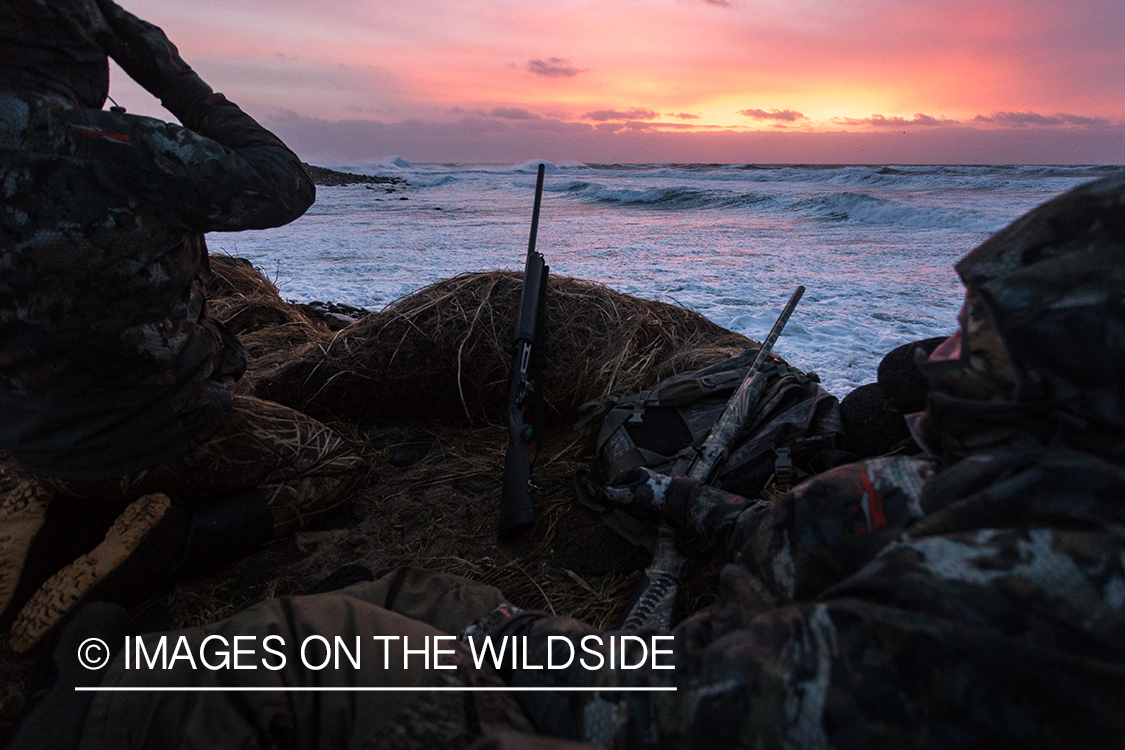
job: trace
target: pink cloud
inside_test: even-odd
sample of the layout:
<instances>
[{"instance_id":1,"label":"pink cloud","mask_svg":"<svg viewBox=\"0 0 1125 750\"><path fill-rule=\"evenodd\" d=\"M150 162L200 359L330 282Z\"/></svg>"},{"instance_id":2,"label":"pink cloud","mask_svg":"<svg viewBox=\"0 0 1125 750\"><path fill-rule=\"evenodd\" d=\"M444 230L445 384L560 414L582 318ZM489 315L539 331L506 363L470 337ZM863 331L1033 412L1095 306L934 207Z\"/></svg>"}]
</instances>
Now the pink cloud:
<instances>
[{"instance_id":1,"label":"pink cloud","mask_svg":"<svg viewBox=\"0 0 1125 750\"><path fill-rule=\"evenodd\" d=\"M809 119L804 114L791 110L779 110L775 109L767 111L760 109L746 109L744 110L739 110L739 114L752 118L762 120L772 120L788 122L792 122Z\"/></svg>"},{"instance_id":2,"label":"pink cloud","mask_svg":"<svg viewBox=\"0 0 1125 750\"><path fill-rule=\"evenodd\" d=\"M939 118L924 114L918 113L911 120L900 116L887 117L878 113L867 118L832 118L833 122L851 126L871 126L883 128L894 128L920 126L927 127L956 125L961 123L945 118Z\"/></svg>"},{"instance_id":3,"label":"pink cloud","mask_svg":"<svg viewBox=\"0 0 1125 750\"><path fill-rule=\"evenodd\" d=\"M637 108L633 108L624 111L614 110L597 110L585 113L583 118L601 122L623 120L655 120L659 115L656 111L647 109Z\"/></svg>"},{"instance_id":4,"label":"pink cloud","mask_svg":"<svg viewBox=\"0 0 1125 750\"><path fill-rule=\"evenodd\" d=\"M1054 115L1043 115L1032 112L995 112L990 116L979 115L974 118L974 122L987 123L995 123L1012 127L1026 127L1030 126L1047 127L1074 126L1089 128L1106 128L1112 125L1109 119L1097 117L1090 117L1059 113Z\"/></svg>"},{"instance_id":5,"label":"pink cloud","mask_svg":"<svg viewBox=\"0 0 1125 750\"><path fill-rule=\"evenodd\" d=\"M534 74L545 77L573 77L578 75L582 71L570 64L569 60L562 58L552 57L546 60L534 59L529 61L527 65L528 71Z\"/></svg>"},{"instance_id":6,"label":"pink cloud","mask_svg":"<svg viewBox=\"0 0 1125 750\"><path fill-rule=\"evenodd\" d=\"M523 108L515 108L497 107L490 112L493 116L511 120L534 120L541 119L540 115L536 115Z\"/></svg>"}]
</instances>

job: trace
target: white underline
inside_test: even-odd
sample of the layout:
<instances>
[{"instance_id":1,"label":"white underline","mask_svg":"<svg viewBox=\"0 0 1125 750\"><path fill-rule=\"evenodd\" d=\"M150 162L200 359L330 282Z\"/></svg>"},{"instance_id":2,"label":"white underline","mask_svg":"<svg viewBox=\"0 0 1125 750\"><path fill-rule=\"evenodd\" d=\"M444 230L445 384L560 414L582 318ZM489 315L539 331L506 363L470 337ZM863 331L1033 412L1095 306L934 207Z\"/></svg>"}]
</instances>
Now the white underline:
<instances>
[{"instance_id":1,"label":"white underline","mask_svg":"<svg viewBox=\"0 0 1125 750\"><path fill-rule=\"evenodd\" d=\"M496 687L488 686L466 687L445 687L441 686L425 687L279 687L185 687L178 686L162 687L130 687L115 686L111 687L74 687L75 692L419 692L424 691L449 692L601 692L606 693L629 692L675 692L679 688L642 686L638 687Z\"/></svg>"}]
</instances>

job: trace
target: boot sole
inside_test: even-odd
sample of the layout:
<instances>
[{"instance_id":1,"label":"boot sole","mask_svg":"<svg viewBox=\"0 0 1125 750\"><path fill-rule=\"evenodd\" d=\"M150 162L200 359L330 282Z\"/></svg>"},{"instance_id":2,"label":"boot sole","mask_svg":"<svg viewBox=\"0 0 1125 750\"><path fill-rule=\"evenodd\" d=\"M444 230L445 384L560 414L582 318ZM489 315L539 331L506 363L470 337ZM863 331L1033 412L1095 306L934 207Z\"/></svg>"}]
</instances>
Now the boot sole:
<instances>
[{"instance_id":1,"label":"boot sole","mask_svg":"<svg viewBox=\"0 0 1125 750\"><path fill-rule=\"evenodd\" d=\"M99 582L124 562L165 515L171 504L168 496L158 493L144 496L134 501L122 512L104 538L93 550L62 569L40 587L20 612L10 630L9 647L18 654L29 652L67 614L73 610Z\"/></svg>"}]
</instances>

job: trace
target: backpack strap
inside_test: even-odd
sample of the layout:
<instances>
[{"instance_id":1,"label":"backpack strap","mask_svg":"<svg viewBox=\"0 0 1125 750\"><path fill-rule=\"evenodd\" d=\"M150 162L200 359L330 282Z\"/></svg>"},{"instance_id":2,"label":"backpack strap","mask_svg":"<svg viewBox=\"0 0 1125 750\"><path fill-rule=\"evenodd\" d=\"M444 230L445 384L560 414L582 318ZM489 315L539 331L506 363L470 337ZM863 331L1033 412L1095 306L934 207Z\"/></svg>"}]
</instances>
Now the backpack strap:
<instances>
[{"instance_id":1,"label":"backpack strap","mask_svg":"<svg viewBox=\"0 0 1125 750\"><path fill-rule=\"evenodd\" d=\"M577 431L593 421L602 417L612 409L618 401L614 399L607 399L602 401L590 401L581 405L578 410L578 419L571 429Z\"/></svg>"}]
</instances>

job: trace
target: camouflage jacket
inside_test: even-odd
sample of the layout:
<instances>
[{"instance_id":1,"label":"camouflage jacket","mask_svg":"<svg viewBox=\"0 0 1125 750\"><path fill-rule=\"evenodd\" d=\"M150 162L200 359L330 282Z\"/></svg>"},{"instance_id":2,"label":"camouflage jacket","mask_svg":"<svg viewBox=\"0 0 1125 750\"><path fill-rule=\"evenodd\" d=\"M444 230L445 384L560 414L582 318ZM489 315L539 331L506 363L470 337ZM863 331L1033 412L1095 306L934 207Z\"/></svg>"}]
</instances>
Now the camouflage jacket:
<instances>
[{"instance_id":1,"label":"camouflage jacket","mask_svg":"<svg viewBox=\"0 0 1125 750\"><path fill-rule=\"evenodd\" d=\"M935 474L929 462L907 457L881 458L841 467L804 483L771 507L704 487L694 491L685 522L706 539L739 554L723 571L716 601L675 628L674 670L588 670L577 663L565 670L511 670L505 676L514 687L606 687L604 692L527 692L518 697L539 731L613 748L952 747L1107 747L1125 744L1125 739L1125 522L1125 468L1067 449L1038 447L979 453ZM505 624L503 633L527 635L534 646L530 664L544 664L549 635L581 636L593 631L567 618L520 616ZM616 686L676 687L676 692L613 692Z\"/></svg>"},{"instance_id":2,"label":"camouflage jacket","mask_svg":"<svg viewBox=\"0 0 1125 750\"><path fill-rule=\"evenodd\" d=\"M228 412L232 386L245 368L245 354L235 338L208 315L204 288L210 272L203 232L276 227L300 216L314 200L314 186L296 156L275 136L217 93L193 107L183 127L149 118L79 107L55 96L0 90L0 414L0 448L10 453L23 468L44 476L73 479L107 478L132 473L180 454Z\"/></svg>"}]
</instances>

